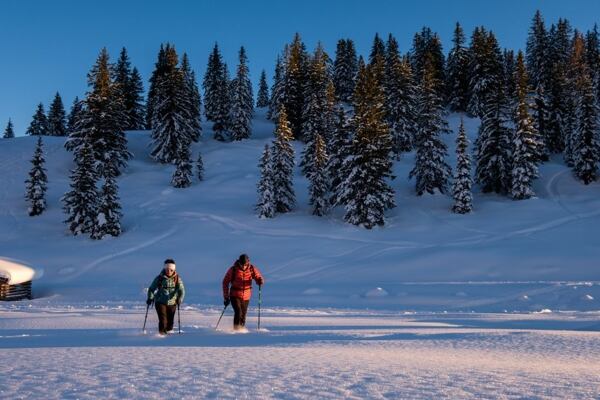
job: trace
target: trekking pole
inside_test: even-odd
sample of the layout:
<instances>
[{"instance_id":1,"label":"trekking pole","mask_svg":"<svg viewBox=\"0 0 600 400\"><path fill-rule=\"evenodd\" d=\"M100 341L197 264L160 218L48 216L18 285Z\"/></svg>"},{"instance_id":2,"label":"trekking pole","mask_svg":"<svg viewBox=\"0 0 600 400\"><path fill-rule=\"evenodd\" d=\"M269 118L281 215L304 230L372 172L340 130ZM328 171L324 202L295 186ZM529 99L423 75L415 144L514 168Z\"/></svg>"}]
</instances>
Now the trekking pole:
<instances>
[{"instance_id":1,"label":"trekking pole","mask_svg":"<svg viewBox=\"0 0 600 400\"><path fill-rule=\"evenodd\" d=\"M143 334L146 334L146 330L145 328L147 320L148 312L150 305L151 304L147 304L147 306L145 316L143 327Z\"/></svg>"},{"instance_id":2,"label":"trekking pole","mask_svg":"<svg viewBox=\"0 0 600 400\"><path fill-rule=\"evenodd\" d=\"M178 326L179 334L181 334L181 327L180 310L180 305L178 304L177 303L178 320Z\"/></svg>"},{"instance_id":3,"label":"trekking pole","mask_svg":"<svg viewBox=\"0 0 600 400\"><path fill-rule=\"evenodd\" d=\"M226 305L223 309L222 313L221 314L215 327L215 329L216 331L221 320L228 305Z\"/></svg>"},{"instance_id":4,"label":"trekking pole","mask_svg":"<svg viewBox=\"0 0 600 400\"><path fill-rule=\"evenodd\" d=\"M262 285L259 285L259 292L258 311L258 331L260 331L261 312L261 303Z\"/></svg>"}]
</instances>

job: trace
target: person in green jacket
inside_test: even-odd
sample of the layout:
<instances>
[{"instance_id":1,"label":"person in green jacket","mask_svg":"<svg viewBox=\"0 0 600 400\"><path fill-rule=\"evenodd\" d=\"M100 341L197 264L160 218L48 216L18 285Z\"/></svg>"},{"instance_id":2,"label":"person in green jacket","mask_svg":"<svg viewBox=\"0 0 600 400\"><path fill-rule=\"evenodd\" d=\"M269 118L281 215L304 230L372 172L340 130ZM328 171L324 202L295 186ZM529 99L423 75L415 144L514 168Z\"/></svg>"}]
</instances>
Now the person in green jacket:
<instances>
[{"instance_id":1,"label":"person in green jacket","mask_svg":"<svg viewBox=\"0 0 600 400\"><path fill-rule=\"evenodd\" d=\"M173 330L175 312L178 306L183 302L185 291L183 282L177 273L175 261L171 259L167 259L164 263L164 267L160 274L154 279L148 290L147 304L150 305L154 302L158 317L159 323L158 328L159 334L164 335Z\"/></svg>"}]
</instances>

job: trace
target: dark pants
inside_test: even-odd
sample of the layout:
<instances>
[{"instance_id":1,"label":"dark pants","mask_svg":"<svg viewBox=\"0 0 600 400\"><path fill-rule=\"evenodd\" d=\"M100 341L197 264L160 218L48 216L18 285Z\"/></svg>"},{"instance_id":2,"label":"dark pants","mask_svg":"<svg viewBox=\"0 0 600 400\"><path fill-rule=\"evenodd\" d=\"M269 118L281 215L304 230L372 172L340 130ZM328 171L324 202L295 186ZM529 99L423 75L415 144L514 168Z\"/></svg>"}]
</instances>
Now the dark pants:
<instances>
[{"instance_id":1,"label":"dark pants","mask_svg":"<svg viewBox=\"0 0 600 400\"><path fill-rule=\"evenodd\" d=\"M234 311L234 320L233 324L235 329L239 329L245 326L246 316L247 311L249 303L249 300L242 300L241 298L233 297L232 296L231 301L232 307Z\"/></svg>"},{"instance_id":2,"label":"dark pants","mask_svg":"<svg viewBox=\"0 0 600 400\"><path fill-rule=\"evenodd\" d=\"M156 303L155 306L157 313L159 324L158 329L160 334L164 334L168 331L172 331L174 323L174 318L177 306L173 305L160 304Z\"/></svg>"}]
</instances>

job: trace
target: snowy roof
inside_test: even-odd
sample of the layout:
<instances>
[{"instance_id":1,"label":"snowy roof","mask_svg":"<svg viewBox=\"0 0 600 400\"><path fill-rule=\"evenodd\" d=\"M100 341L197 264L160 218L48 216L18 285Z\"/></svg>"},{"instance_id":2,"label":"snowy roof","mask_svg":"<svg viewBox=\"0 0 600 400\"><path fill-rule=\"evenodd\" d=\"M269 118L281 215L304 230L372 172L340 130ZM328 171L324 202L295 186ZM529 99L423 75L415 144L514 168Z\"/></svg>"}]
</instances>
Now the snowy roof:
<instances>
[{"instance_id":1,"label":"snowy roof","mask_svg":"<svg viewBox=\"0 0 600 400\"><path fill-rule=\"evenodd\" d=\"M14 261L3 259L0 258L0 278L8 279L8 284L13 285L24 283L32 280L35 274L35 270L27 266Z\"/></svg>"}]
</instances>

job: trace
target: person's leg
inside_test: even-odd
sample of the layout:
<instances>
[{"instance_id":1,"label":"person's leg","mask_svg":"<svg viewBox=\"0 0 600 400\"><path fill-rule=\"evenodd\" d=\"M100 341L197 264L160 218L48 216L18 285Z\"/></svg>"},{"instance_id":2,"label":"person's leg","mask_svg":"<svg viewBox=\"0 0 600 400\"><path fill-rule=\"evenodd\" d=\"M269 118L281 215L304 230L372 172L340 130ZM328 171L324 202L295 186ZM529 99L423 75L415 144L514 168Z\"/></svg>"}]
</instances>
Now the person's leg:
<instances>
[{"instance_id":1,"label":"person's leg","mask_svg":"<svg viewBox=\"0 0 600 400\"><path fill-rule=\"evenodd\" d=\"M167 319L166 331L172 331L173 329L174 322L174 318L176 311L176 305L168 305L164 307L166 307Z\"/></svg>"},{"instance_id":2,"label":"person's leg","mask_svg":"<svg viewBox=\"0 0 600 400\"><path fill-rule=\"evenodd\" d=\"M166 305L157 303L155 303L155 307L157 312L158 320L158 330L160 334L165 334L166 332L167 320L167 316Z\"/></svg>"},{"instance_id":3,"label":"person's leg","mask_svg":"<svg viewBox=\"0 0 600 400\"><path fill-rule=\"evenodd\" d=\"M240 306L240 317L239 322L240 326L244 327L245 326L247 310L248 310L249 300L242 300Z\"/></svg>"},{"instance_id":4,"label":"person's leg","mask_svg":"<svg viewBox=\"0 0 600 400\"><path fill-rule=\"evenodd\" d=\"M236 330L239 329L240 325L241 303L242 301L241 299L236 297L232 297L231 300L231 304L234 311L233 327L235 331Z\"/></svg>"}]
</instances>

